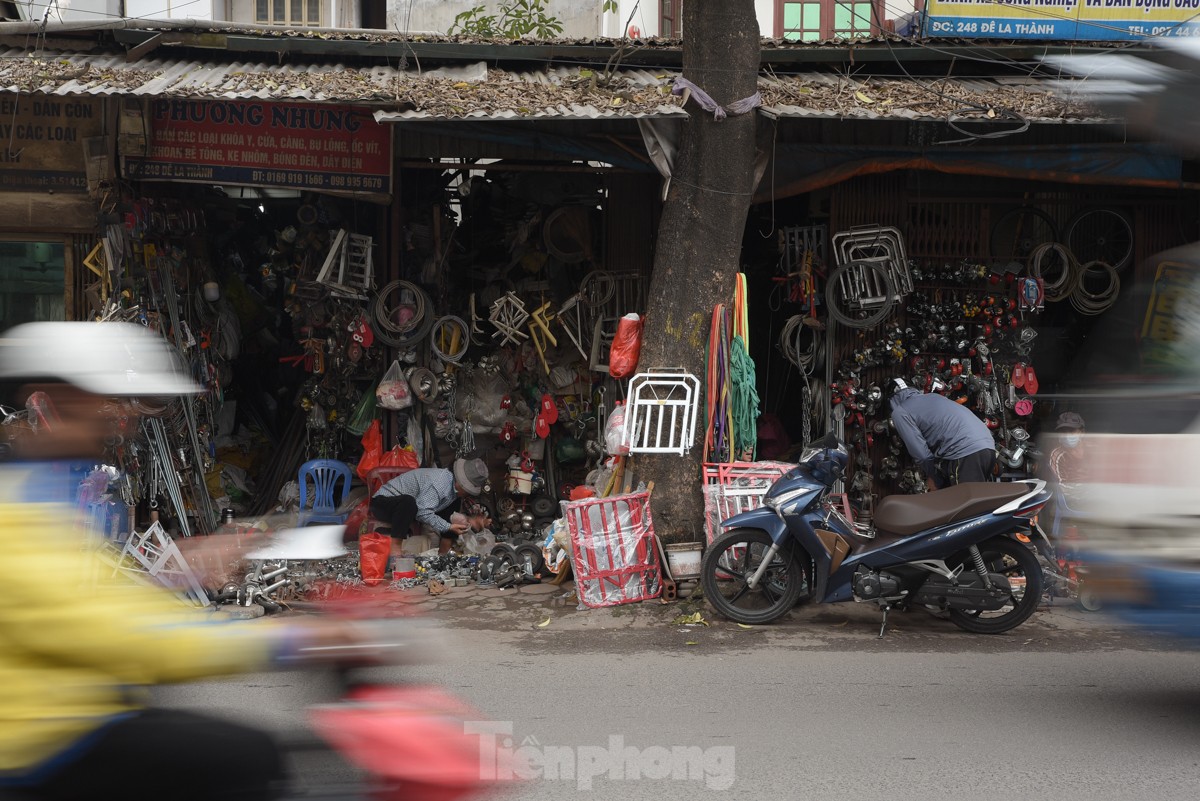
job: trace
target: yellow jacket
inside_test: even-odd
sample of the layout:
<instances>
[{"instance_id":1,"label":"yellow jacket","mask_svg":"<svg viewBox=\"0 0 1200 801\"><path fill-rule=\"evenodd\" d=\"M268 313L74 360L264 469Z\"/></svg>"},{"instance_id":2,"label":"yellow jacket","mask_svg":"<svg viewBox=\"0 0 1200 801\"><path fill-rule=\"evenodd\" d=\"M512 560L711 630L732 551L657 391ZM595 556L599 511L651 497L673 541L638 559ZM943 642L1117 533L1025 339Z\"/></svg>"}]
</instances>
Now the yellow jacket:
<instances>
[{"instance_id":1,"label":"yellow jacket","mask_svg":"<svg viewBox=\"0 0 1200 801\"><path fill-rule=\"evenodd\" d=\"M268 626L213 623L180 605L167 591L145 586L96 589L91 586L97 576L108 577L113 571L89 550L71 523L75 510L67 504L30 501L23 490L39 479L35 468L0 468L0 772L21 773L38 765L114 716L139 708L136 688L262 668L268 663L274 638Z\"/></svg>"}]
</instances>

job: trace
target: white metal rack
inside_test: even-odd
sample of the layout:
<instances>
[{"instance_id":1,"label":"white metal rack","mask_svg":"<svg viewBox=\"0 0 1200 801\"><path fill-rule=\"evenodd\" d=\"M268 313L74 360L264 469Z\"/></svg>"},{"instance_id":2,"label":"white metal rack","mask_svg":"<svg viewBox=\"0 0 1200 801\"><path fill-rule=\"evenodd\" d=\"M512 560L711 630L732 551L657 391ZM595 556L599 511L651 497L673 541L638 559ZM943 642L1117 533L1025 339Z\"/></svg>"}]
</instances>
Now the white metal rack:
<instances>
[{"instance_id":1,"label":"white metal rack","mask_svg":"<svg viewBox=\"0 0 1200 801\"><path fill-rule=\"evenodd\" d=\"M694 444L696 421L700 398L700 382L696 376L682 371L653 371L637 374L630 379L623 437L631 453L651 453L685 455Z\"/></svg>"}]
</instances>

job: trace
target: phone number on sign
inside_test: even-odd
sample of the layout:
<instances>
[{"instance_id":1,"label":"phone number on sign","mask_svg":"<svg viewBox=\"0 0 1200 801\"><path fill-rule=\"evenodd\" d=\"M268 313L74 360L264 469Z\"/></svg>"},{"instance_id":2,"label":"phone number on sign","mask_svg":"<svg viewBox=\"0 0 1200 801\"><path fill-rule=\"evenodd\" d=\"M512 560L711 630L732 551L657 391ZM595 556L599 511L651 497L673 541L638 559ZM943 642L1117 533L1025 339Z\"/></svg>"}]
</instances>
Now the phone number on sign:
<instances>
[{"instance_id":1,"label":"phone number on sign","mask_svg":"<svg viewBox=\"0 0 1200 801\"><path fill-rule=\"evenodd\" d=\"M332 175L286 171L253 171L252 180L285 185L318 186L343 189L364 190L384 190L385 180L382 176L358 175Z\"/></svg>"}]
</instances>

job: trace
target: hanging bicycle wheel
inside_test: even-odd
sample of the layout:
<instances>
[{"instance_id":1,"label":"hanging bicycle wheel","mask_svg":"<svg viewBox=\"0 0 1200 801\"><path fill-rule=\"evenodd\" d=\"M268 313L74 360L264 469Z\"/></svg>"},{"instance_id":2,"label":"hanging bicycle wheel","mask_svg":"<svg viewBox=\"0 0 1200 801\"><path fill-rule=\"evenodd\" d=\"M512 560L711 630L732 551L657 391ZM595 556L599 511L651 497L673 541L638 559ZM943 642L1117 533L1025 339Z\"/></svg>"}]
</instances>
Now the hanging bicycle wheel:
<instances>
[{"instance_id":1,"label":"hanging bicycle wheel","mask_svg":"<svg viewBox=\"0 0 1200 801\"><path fill-rule=\"evenodd\" d=\"M879 324L893 311L896 299L895 287L885 262L867 261L856 261L839 266L829 276L826 287L826 297L829 314L841 324L855 328L869 328Z\"/></svg>"},{"instance_id":2,"label":"hanging bicycle wheel","mask_svg":"<svg viewBox=\"0 0 1200 801\"><path fill-rule=\"evenodd\" d=\"M1035 249L1043 243L1060 241L1058 237L1058 229L1051 217L1041 210L1033 206L1021 206L1004 214L996 221L991 230L990 251L993 260L1002 265L1015 261L1025 265Z\"/></svg>"},{"instance_id":3,"label":"hanging bicycle wheel","mask_svg":"<svg viewBox=\"0 0 1200 801\"><path fill-rule=\"evenodd\" d=\"M1066 228L1065 243L1081 264L1097 261L1110 265L1118 271L1122 270L1133 261L1133 231L1131 222L1125 214L1114 210L1101 208L1082 211L1071 219Z\"/></svg>"}]
</instances>

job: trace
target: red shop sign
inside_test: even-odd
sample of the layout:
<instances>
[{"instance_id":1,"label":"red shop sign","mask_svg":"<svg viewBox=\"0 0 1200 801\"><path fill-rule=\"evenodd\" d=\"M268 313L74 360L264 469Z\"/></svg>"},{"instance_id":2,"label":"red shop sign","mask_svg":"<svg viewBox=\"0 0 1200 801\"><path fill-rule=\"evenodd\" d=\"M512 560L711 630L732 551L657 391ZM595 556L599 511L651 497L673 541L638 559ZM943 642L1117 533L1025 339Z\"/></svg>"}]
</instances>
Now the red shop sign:
<instances>
[{"instance_id":1,"label":"red shop sign","mask_svg":"<svg viewBox=\"0 0 1200 801\"><path fill-rule=\"evenodd\" d=\"M287 103L161 99L150 102L149 144L146 156L125 156L125 175L132 179L169 180L200 183L282 187L298 189L391 193L391 133L388 127L375 121L370 110L358 107L309 103Z\"/></svg>"}]
</instances>

